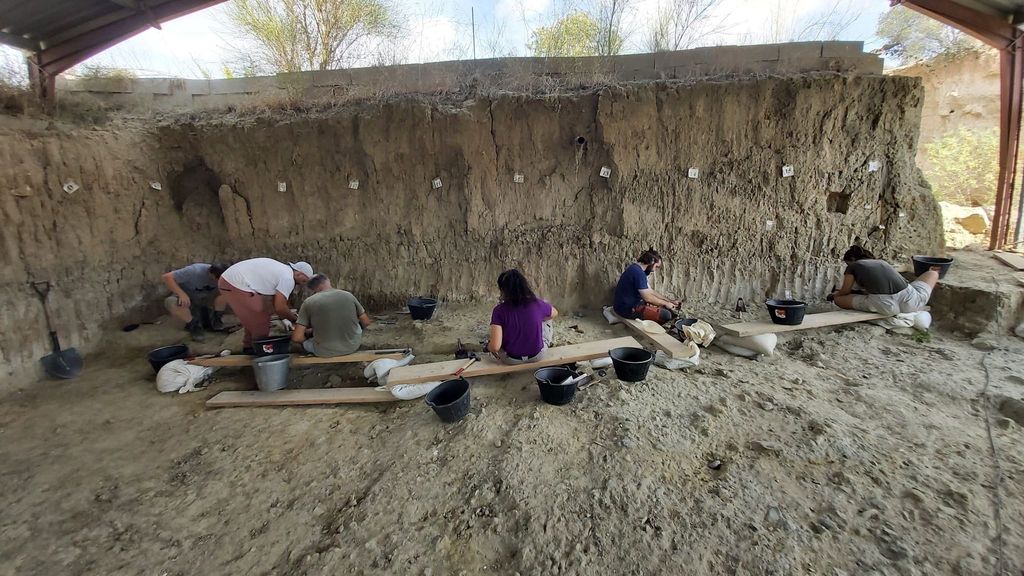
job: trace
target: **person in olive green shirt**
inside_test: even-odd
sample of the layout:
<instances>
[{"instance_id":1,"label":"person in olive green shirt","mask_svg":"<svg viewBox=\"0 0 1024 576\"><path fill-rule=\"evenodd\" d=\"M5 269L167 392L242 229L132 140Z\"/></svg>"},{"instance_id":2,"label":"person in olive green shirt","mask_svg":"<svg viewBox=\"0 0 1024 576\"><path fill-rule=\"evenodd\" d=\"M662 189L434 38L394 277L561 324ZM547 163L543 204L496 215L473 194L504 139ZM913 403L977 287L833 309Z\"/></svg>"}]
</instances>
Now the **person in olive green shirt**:
<instances>
[{"instance_id":1,"label":"person in olive green shirt","mask_svg":"<svg viewBox=\"0 0 1024 576\"><path fill-rule=\"evenodd\" d=\"M301 344L306 352L322 357L332 357L350 354L358 350L362 337L363 329L370 325L372 321L354 295L349 292L331 287L330 279L320 274L313 277L306 285L315 293L302 303L292 336L292 341Z\"/></svg>"}]
</instances>

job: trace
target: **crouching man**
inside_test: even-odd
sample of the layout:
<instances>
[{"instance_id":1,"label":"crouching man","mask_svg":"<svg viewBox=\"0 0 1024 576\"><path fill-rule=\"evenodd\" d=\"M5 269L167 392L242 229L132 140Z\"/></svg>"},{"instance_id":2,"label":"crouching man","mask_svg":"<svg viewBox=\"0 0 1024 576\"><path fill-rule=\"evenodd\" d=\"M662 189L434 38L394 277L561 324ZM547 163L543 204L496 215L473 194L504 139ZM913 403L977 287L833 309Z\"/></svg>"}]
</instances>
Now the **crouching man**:
<instances>
[{"instance_id":1,"label":"crouching man","mask_svg":"<svg viewBox=\"0 0 1024 576\"><path fill-rule=\"evenodd\" d=\"M185 328L194 340L201 343L204 339L204 329L218 331L223 330L222 317L226 307L226 301L219 293L217 285L220 278L227 267L222 264L195 263L164 274L160 278L172 294L165 299L165 306L172 316L185 323Z\"/></svg>"},{"instance_id":2,"label":"crouching man","mask_svg":"<svg viewBox=\"0 0 1024 576\"><path fill-rule=\"evenodd\" d=\"M372 321L354 295L347 291L331 287L330 279L320 273L311 279L307 285L314 293L301 304L292 337L293 342L300 343L305 351L320 357L331 357L347 355L356 352L360 347L363 329L371 325Z\"/></svg>"}]
</instances>

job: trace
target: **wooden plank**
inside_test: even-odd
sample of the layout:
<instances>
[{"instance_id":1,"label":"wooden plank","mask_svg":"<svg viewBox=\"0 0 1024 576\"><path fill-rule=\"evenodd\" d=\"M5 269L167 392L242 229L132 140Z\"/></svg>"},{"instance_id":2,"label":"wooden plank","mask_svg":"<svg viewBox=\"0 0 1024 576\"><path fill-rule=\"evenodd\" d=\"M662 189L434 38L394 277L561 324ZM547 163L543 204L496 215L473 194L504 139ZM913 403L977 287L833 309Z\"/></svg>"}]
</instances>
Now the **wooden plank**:
<instances>
[{"instance_id":1,"label":"wooden plank","mask_svg":"<svg viewBox=\"0 0 1024 576\"><path fill-rule=\"evenodd\" d=\"M1018 271L1024 271L1024 255L1002 252L994 252L993 255L997 260Z\"/></svg>"},{"instance_id":2,"label":"wooden plank","mask_svg":"<svg viewBox=\"0 0 1024 576\"><path fill-rule=\"evenodd\" d=\"M649 333L644 330L643 325L639 320L622 318L623 324L642 340L647 342L666 353L670 358L677 359L685 359L691 357L691 352L683 343L667 333L653 334Z\"/></svg>"},{"instance_id":3,"label":"wooden plank","mask_svg":"<svg viewBox=\"0 0 1024 576\"><path fill-rule=\"evenodd\" d=\"M721 326L724 332L733 336L744 337L763 334L805 330L843 324L860 322L885 318L891 315L850 310L841 310L823 313L807 314L801 325L781 325L766 321L735 323Z\"/></svg>"},{"instance_id":4,"label":"wooden plank","mask_svg":"<svg viewBox=\"0 0 1024 576\"><path fill-rule=\"evenodd\" d=\"M613 339L549 348L543 361L518 365L503 365L489 357L483 357L464 372L462 376L466 378L534 370L538 368L575 362L607 356L609 349L621 347L640 347L639 343L632 336ZM460 359L442 362L398 367L391 370L388 377L388 386L419 383L451 379L456 371L465 365L465 360Z\"/></svg>"},{"instance_id":5,"label":"wooden plank","mask_svg":"<svg viewBox=\"0 0 1024 576\"><path fill-rule=\"evenodd\" d=\"M304 389L282 390L270 392L256 391L227 391L219 393L206 402L206 408L308 405L323 405L357 403L393 402L400 401L389 392L367 387L356 387L354 388Z\"/></svg>"},{"instance_id":6,"label":"wooden plank","mask_svg":"<svg viewBox=\"0 0 1024 576\"><path fill-rule=\"evenodd\" d=\"M401 353L393 353L375 354L368 352L359 352L345 356L327 357L322 357L303 355L293 355L291 366L296 367L324 364L368 362L383 358L399 360L406 356ZM222 357L204 358L197 358L189 362L192 364L209 367L244 367L251 366L254 356L246 355L231 355Z\"/></svg>"}]
</instances>

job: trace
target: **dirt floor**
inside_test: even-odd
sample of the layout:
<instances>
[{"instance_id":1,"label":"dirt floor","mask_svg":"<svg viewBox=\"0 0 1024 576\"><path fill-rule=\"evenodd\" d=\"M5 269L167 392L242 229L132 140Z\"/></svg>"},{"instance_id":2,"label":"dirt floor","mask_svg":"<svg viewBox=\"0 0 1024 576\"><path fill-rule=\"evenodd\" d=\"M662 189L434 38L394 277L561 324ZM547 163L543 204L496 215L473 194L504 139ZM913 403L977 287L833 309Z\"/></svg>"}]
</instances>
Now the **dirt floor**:
<instances>
[{"instance_id":1,"label":"dirt floor","mask_svg":"<svg viewBox=\"0 0 1024 576\"><path fill-rule=\"evenodd\" d=\"M781 336L776 355L754 362L715 349L705 350L699 367L679 373L653 367L646 382L629 384L610 378L581 391L570 406L543 405L529 373L474 380L472 414L455 425L443 425L421 400L383 405L204 410L203 401L221 390L252 387L251 372L222 369L206 392L158 395L145 352L181 336L166 322L111 336L77 381L45 381L7 395L0 404L0 537L0 574L715 574L993 574L1001 557L1006 575L1024 574L1024 341L1010 336L993 340L1001 348L986 352L961 339L936 333L928 343L865 324ZM488 315L485 306L444 307L426 324L399 314L385 315L367 334L371 346L413 345L419 361L450 359L457 336L476 344ZM624 335L624 327L607 325L597 310L565 310L557 323L559 344ZM357 385L360 367L293 370L295 387ZM704 318L726 320L733 312L694 310ZM221 342L207 342L200 350L218 350ZM986 403L984 360L990 372ZM999 456L992 456L986 424Z\"/></svg>"}]
</instances>

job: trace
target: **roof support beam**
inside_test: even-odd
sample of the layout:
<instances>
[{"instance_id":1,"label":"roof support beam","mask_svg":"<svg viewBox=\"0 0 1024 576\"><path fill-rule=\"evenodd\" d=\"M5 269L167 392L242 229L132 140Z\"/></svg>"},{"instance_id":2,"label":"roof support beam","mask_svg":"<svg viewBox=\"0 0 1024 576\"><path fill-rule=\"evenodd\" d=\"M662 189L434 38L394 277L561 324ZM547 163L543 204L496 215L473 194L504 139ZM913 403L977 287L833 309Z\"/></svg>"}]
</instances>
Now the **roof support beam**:
<instances>
[{"instance_id":1,"label":"roof support beam","mask_svg":"<svg viewBox=\"0 0 1024 576\"><path fill-rule=\"evenodd\" d=\"M102 27L90 31L57 45L48 48L39 53L39 63L45 73L54 76L100 52L139 33L151 26L222 2L225 0L179 0L165 3L148 10L136 13Z\"/></svg>"},{"instance_id":2,"label":"roof support beam","mask_svg":"<svg viewBox=\"0 0 1024 576\"><path fill-rule=\"evenodd\" d=\"M989 250L1001 249L1010 243L1010 217L1013 205L1021 127L1022 111L1024 104L1024 33L1011 23L1012 15L1001 18L950 0L890 0L891 7L900 4L954 27L999 50L1001 78L1000 87L1000 112L999 167L994 211L989 244ZM1020 221L1024 216L1024 201L1018 208L1017 240L1024 233Z\"/></svg>"},{"instance_id":3,"label":"roof support beam","mask_svg":"<svg viewBox=\"0 0 1024 576\"><path fill-rule=\"evenodd\" d=\"M14 34L0 31L0 44L6 44L26 51L35 52L39 50L40 46L39 42Z\"/></svg>"},{"instance_id":4,"label":"roof support beam","mask_svg":"<svg viewBox=\"0 0 1024 576\"><path fill-rule=\"evenodd\" d=\"M1017 30L1008 20L971 8L950 0L890 0L890 6L895 6L900 4L960 30L997 49L1005 49L1013 43L1017 36Z\"/></svg>"}]
</instances>

